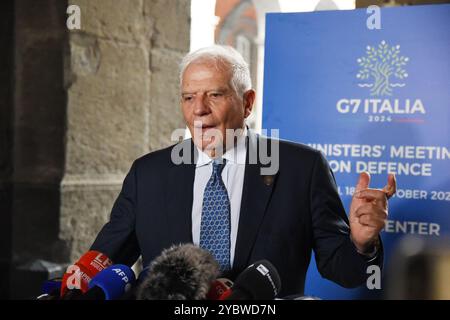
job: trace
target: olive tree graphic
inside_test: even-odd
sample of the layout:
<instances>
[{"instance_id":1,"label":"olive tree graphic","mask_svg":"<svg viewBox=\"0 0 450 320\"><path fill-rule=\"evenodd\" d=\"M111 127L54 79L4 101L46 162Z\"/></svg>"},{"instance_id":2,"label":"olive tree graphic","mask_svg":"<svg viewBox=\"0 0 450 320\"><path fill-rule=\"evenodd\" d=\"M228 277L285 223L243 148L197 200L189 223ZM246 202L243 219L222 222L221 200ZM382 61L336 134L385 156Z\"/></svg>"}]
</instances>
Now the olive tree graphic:
<instances>
[{"instance_id":1,"label":"olive tree graphic","mask_svg":"<svg viewBox=\"0 0 450 320\"><path fill-rule=\"evenodd\" d=\"M378 48L369 46L367 46L366 56L356 60L361 68L356 76L358 79L365 80L372 79L373 83L367 83L359 84L360 87L369 87L372 96L392 95L392 87L403 87L405 83L396 83L390 82L391 77L394 76L399 79L402 80L409 76L403 68L409 60L409 58L399 55L400 51L400 45L390 47L384 40L378 45Z\"/></svg>"}]
</instances>

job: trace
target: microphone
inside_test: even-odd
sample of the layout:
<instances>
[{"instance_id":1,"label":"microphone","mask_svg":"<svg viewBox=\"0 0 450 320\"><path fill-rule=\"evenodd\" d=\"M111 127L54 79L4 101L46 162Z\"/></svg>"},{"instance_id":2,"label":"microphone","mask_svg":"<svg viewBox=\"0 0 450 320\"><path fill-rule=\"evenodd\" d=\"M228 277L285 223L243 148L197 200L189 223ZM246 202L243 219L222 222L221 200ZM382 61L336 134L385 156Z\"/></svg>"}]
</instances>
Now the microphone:
<instances>
[{"instance_id":1,"label":"microphone","mask_svg":"<svg viewBox=\"0 0 450 320\"><path fill-rule=\"evenodd\" d=\"M136 286L140 286L143 282L148 276L150 268L150 265L149 265L143 269L140 273L136 282Z\"/></svg>"},{"instance_id":2,"label":"microphone","mask_svg":"<svg viewBox=\"0 0 450 320\"><path fill-rule=\"evenodd\" d=\"M142 283L147 277L149 270L150 266L146 266L140 273L137 279L132 285L130 289L126 290L126 292L121 296L119 300L136 300L137 298L137 292L140 287Z\"/></svg>"},{"instance_id":3,"label":"microphone","mask_svg":"<svg viewBox=\"0 0 450 320\"><path fill-rule=\"evenodd\" d=\"M75 299L78 300L113 300L118 299L124 295L129 290L136 280L135 275L131 268L125 265L118 264L109 267L98 273L89 283L89 290L84 294Z\"/></svg>"},{"instance_id":4,"label":"microphone","mask_svg":"<svg viewBox=\"0 0 450 320\"><path fill-rule=\"evenodd\" d=\"M185 244L181 245L176 245L164 250L150 265L148 271L148 276L144 278L138 290L137 295L137 300L198 300L205 299L210 287L211 283L216 279L220 272L218 263L215 260L211 253L191 244Z\"/></svg>"},{"instance_id":5,"label":"microphone","mask_svg":"<svg viewBox=\"0 0 450 320\"><path fill-rule=\"evenodd\" d=\"M226 291L218 300L272 300L279 294L281 287L281 281L278 273L274 266L268 260L260 260L249 266L237 277L232 288Z\"/></svg>"},{"instance_id":6,"label":"microphone","mask_svg":"<svg viewBox=\"0 0 450 320\"><path fill-rule=\"evenodd\" d=\"M233 284L234 283L230 280L225 278L221 278L214 280L210 287L210 289L207 294L206 297L207 300L218 300L223 296L225 292L232 288Z\"/></svg>"},{"instance_id":7,"label":"microphone","mask_svg":"<svg viewBox=\"0 0 450 320\"><path fill-rule=\"evenodd\" d=\"M73 265L69 266L63 277L61 288L61 299L68 300L78 297L83 293L87 292L89 283L94 276L101 271L112 265L111 260L105 255L97 251L88 251Z\"/></svg>"},{"instance_id":8,"label":"microphone","mask_svg":"<svg viewBox=\"0 0 450 320\"><path fill-rule=\"evenodd\" d=\"M61 278L56 278L54 279L48 280L43 283L41 290L42 294L35 299L37 300L59 300L60 296L60 292L61 288L62 280Z\"/></svg>"}]
</instances>

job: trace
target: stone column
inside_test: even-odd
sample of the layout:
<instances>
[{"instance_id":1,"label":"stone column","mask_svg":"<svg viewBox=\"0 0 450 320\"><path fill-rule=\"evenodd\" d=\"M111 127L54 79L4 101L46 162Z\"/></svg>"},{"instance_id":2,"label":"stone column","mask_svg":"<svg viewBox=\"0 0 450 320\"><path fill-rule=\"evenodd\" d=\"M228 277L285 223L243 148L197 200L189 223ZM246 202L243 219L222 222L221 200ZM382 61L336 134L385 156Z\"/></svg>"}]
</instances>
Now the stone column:
<instances>
[{"instance_id":1,"label":"stone column","mask_svg":"<svg viewBox=\"0 0 450 320\"><path fill-rule=\"evenodd\" d=\"M0 216L1 220L0 227L0 266L0 273L2 276L0 283L0 299L4 299L9 296L10 288L10 266L12 258L12 241L11 237L12 217L11 213L12 199L12 118L13 82L14 24L14 0L6 0L0 2L0 49L0 85Z\"/></svg>"},{"instance_id":2,"label":"stone column","mask_svg":"<svg viewBox=\"0 0 450 320\"><path fill-rule=\"evenodd\" d=\"M12 80L13 82L11 108L12 112L11 123L12 134L9 138L11 142L12 188L10 213L11 247L12 254L10 284L10 298L27 298L31 295L30 288L35 287L38 291L46 271L39 262L40 259L62 263L66 258L67 248L59 237L60 184L64 171L65 156L64 145L66 126L67 95L64 86L64 53L67 42L67 33L65 27L65 12L67 4L60 0L37 1L15 0L14 5L14 36Z\"/></svg>"},{"instance_id":3,"label":"stone column","mask_svg":"<svg viewBox=\"0 0 450 320\"><path fill-rule=\"evenodd\" d=\"M3 234L5 252L12 252L10 257L0 261L2 269L10 267L9 297L28 297L38 293L42 280L63 270L63 266L78 259L89 247L99 230L108 219L112 205L119 192L123 179L134 159L148 152L171 144L170 134L175 128L184 127L178 101L178 64L182 56L189 50L190 0L48 0L44 1L8 0L15 22L9 34L15 33L14 43L7 37L0 40L13 49L14 64L8 62L8 51L1 52L1 63L6 65L8 73L0 75L1 83L7 85L10 78L11 91L2 86L0 97L5 97L7 102L0 105L0 189L1 209L5 208L7 225ZM73 4L81 9L81 30L68 30L66 26L66 8ZM2 19L2 33L8 29ZM2 10L1 17L12 16Z\"/></svg>"},{"instance_id":4,"label":"stone column","mask_svg":"<svg viewBox=\"0 0 450 320\"><path fill-rule=\"evenodd\" d=\"M151 77L150 90L151 92L149 118L149 150L155 150L173 144L169 139L174 128L184 128L185 126L179 105L180 97L179 86L178 65L184 55L189 52L190 42L190 26L191 22L190 13L190 0L145 0L144 7L144 13L152 23L153 29L150 53L150 65Z\"/></svg>"},{"instance_id":5,"label":"stone column","mask_svg":"<svg viewBox=\"0 0 450 320\"><path fill-rule=\"evenodd\" d=\"M184 126L179 104L178 81L178 64L184 54L189 51L190 13L190 1L168 0L134 0L130 1L104 0L100 1L82 0L73 0L69 2L80 6L82 19L81 31L69 32L70 52L70 63L66 67L66 76L68 100L67 106L66 161L61 193L60 237L70 246L69 255L71 262L86 251L100 229L107 220L113 203L119 192L123 179L134 159L149 152L171 144L170 133L175 129Z\"/></svg>"}]
</instances>

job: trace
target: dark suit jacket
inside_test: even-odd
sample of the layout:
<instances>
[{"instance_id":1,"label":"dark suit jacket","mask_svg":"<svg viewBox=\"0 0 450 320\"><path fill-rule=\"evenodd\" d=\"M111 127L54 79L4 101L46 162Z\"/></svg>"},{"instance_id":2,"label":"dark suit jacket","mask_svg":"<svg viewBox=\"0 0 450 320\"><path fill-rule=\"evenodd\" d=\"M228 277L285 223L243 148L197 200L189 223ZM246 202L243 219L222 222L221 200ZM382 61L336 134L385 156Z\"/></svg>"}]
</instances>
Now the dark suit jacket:
<instances>
[{"instance_id":1,"label":"dark suit jacket","mask_svg":"<svg viewBox=\"0 0 450 320\"><path fill-rule=\"evenodd\" d=\"M257 150L260 144L270 142L268 138L257 135L249 129L247 141L247 159L233 269L228 277L233 278L253 262L262 259L271 261L280 274L282 285L280 296L303 293L306 272L310 261L312 248L315 252L318 269L322 276L346 287L354 287L365 283L367 278L366 269L369 264L382 265L383 252L379 250L376 258L369 262L365 256L358 254L349 237L349 226L348 219L338 194L333 174L321 153L307 146L285 141L279 141L279 169L277 174L268 179L260 175L261 163L249 164L249 153ZM141 254L144 265L148 264L164 250L174 244L192 242L191 219L195 163L175 165L170 159L173 146L143 156L135 161L124 181L122 190L113 207L110 220L102 229L91 248L109 256L114 263L133 264ZM184 140L183 144L196 152L191 140Z\"/></svg>"}]
</instances>

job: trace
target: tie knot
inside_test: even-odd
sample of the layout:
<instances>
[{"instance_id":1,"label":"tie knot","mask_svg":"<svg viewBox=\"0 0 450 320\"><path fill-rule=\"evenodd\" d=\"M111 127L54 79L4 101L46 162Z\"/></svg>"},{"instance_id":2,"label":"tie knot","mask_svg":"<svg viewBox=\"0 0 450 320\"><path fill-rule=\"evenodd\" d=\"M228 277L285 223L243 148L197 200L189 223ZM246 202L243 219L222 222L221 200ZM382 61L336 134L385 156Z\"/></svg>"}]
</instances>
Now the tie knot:
<instances>
[{"instance_id":1,"label":"tie knot","mask_svg":"<svg viewBox=\"0 0 450 320\"><path fill-rule=\"evenodd\" d=\"M218 160L217 159L213 161L213 175L220 175L226 163L226 159Z\"/></svg>"}]
</instances>

